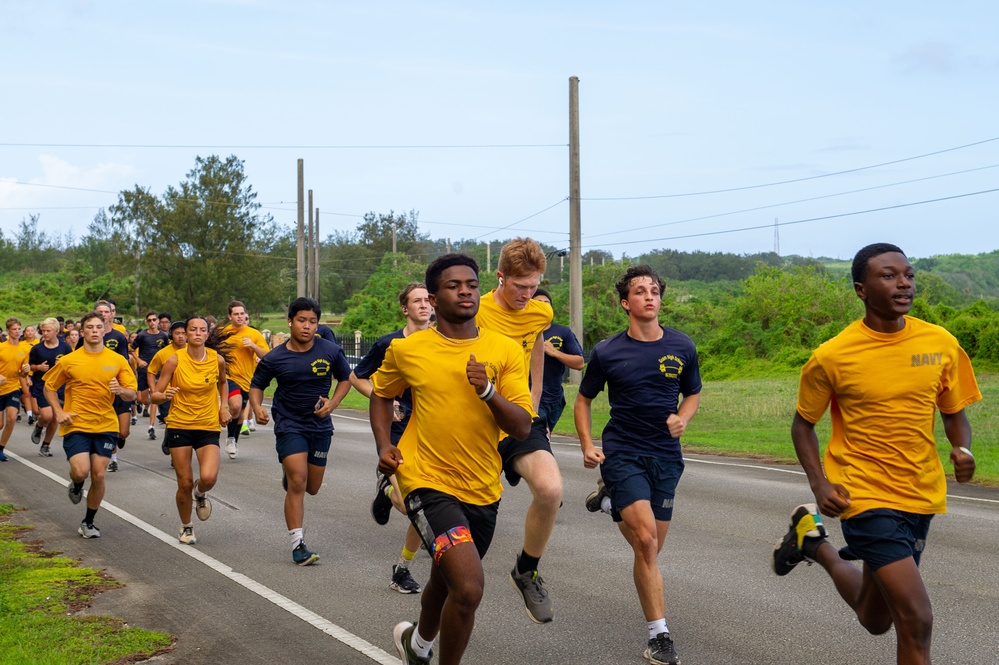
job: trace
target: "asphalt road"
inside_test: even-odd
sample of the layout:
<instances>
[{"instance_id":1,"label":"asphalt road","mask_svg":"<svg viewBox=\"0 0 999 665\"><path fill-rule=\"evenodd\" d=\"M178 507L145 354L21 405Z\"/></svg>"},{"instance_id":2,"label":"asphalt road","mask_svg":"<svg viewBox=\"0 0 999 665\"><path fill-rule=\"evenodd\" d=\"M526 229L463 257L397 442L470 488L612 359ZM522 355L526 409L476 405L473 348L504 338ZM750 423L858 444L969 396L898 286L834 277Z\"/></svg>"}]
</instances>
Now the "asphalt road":
<instances>
[{"instance_id":1,"label":"asphalt road","mask_svg":"<svg viewBox=\"0 0 999 665\"><path fill-rule=\"evenodd\" d=\"M53 458L38 458L25 424L19 424L7 449L12 461L0 465L0 500L27 508L14 519L37 528L31 538L111 574L127 586L99 596L90 612L122 616L128 623L176 635L176 649L152 663L328 663L350 665L397 662L390 636L395 622L418 617L419 596L404 596L388 588L390 570L401 548L406 519L396 512L387 526L377 526L368 513L374 486L375 449L364 412L336 414L336 434L323 489L306 500L306 541L323 558L315 567L294 567L282 514L283 494L271 430L262 428L241 442L238 460L223 459L211 520L196 524L197 546L178 544L174 475L157 442L146 441L140 425L120 456L121 471L110 475L104 506L96 519L103 537L85 541L75 533L85 507L71 505L66 495L68 467L57 438ZM811 499L804 477L797 469L724 458L690 456L679 487L675 515L660 562L665 575L668 622L685 664L865 664L894 662L894 635L866 635L819 566L803 566L779 579L768 568L772 542L783 533L791 507ZM587 513L582 504L597 475L583 468L577 445L567 439L555 446L565 483L565 503L540 569L556 605L556 621L543 627L530 622L507 577L519 548L529 493L525 486L505 490L496 536L485 560L486 590L465 661L490 665L573 663L588 665L641 663L647 633L632 582L630 550L607 515ZM935 518L921 568L936 612L933 655L935 663L999 664L999 491L956 485L950 488L949 514ZM429 560L422 552L412 570L422 584L428 578ZM830 520L832 542L842 544L838 524Z\"/></svg>"}]
</instances>

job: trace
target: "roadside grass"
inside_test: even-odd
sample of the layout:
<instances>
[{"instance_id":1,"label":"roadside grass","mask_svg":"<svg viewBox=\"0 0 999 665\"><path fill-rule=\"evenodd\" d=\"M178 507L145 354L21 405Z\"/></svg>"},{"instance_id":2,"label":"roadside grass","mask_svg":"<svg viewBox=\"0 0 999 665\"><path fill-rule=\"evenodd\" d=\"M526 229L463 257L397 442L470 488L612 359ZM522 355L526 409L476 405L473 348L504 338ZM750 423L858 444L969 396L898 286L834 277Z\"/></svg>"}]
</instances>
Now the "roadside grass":
<instances>
[{"instance_id":1,"label":"roadside grass","mask_svg":"<svg viewBox=\"0 0 999 665\"><path fill-rule=\"evenodd\" d=\"M0 504L0 664L52 665L129 662L147 658L167 650L172 642L172 636L132 627L114 617L78 616L74 613L87 606L95 595L122 585L95 569L79 567L79 562L40 550L38 544L20 540L31 528L8 524L9 515L17 509L9 504Z\"/></svg>"}]
</instances>

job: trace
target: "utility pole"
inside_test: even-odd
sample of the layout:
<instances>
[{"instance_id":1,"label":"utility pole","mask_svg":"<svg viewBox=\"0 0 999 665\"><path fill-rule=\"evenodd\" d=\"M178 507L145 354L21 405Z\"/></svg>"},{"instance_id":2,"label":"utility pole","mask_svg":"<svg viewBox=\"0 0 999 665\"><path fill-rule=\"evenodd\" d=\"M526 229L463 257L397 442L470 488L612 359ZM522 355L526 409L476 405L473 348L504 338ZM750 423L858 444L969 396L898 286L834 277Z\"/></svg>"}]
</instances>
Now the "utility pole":
<instances>
[{"instance_id":1,"label":"utility pole","mask_svg":"<svg viewBox=\"0 0 999 665\"><path fill-rule=\"evenodd\" d=\"M487 241L486 253L487 255L487 266L486 273L492 273L491 264L491 241Z\"/></svg>"},{"instance_id":2,"label":"utility pole","mask_svg":"<svg viewBox=\"0 0 999 665\"><path fill-rule=\"evenodd\" d=\"M313 297L317 302L321 302L320 299L319 279L320 275L320 260L319 262L321 241L319 221L319 208L315 209L315 243L313 247L314 256L313 261Z\"/></svg>"},{"instance_id":3,"label":"utility pole","mask_svg":"<svg viewBox=\"0 0 999 665\"><path fill-rule=\"evenodd\" d=\"M569 79L569 212L570 234L570 277L569 281L570 303L570 328L582 345L583 342L582 292L581 225L580 194L579 114L578 101L578 77L572 75ZM579 370L570 370L570 383L579 385L582 374Z\"/></svg>"},{"instance_id":4,"label":"utility pole","mask_svg":"<svg viewBox=\"0 0 999 665\"><path fill-rule=\"evenodd\" d=\"M297 159L297 251L296 264L297 286L297 297L305 296L306 288L305 272L306 268L305 264L304 229L305 225L304 200L304 159Z\"/></svg>"},{"instance_id":5,"label":"utility pole","mask_svg":"<svg viewBox=\"0 0 999 665\"><path fill-rule=\"evenodd\" d=\"M393 255L395 255L397 251L397 225L393 220L392 231L392 251ZM394 257L393 262L393 266L397 268L397 259Z\"/></svg>"},{"instance_id":6,"label":"utility pole","mask_svg":"<svg viewBox=\"0 0 999 665\"><path fill-rule=\"evenodd\" d=\"M308 236L306 244L306 289L308 297L314 298L314 282L313 275L315 268L313 260L314 234L314 226L313 189L308 189Z\"/></svg>"}]
</instances>

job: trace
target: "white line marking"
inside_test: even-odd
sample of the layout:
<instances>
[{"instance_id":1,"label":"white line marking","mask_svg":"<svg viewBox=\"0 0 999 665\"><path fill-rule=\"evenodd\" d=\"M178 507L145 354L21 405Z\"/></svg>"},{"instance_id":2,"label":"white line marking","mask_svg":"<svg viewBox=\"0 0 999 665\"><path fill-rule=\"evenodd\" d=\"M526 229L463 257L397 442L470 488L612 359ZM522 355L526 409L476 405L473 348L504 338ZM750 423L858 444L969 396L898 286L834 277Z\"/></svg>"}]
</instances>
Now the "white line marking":
<instances>
[{"instance_id":1,"label":"white line marking","mask_svg":"<svg viewBox=\"0 0 999 665\"><path fill-rule=\"evenodd\" d=\"M177 538L162 531L139 518L107 502L103 502L101 507L180 552L192 558L316 628L381 665L402 665L398 659L363 639L336 625L301 605L263 585L251 578L235 571L228 565L188 545L181 544ZM41 467L14 453L7 453L8 456L65 487L70 486L68 481L45 468Z\"/></svg>"}]
</instances>

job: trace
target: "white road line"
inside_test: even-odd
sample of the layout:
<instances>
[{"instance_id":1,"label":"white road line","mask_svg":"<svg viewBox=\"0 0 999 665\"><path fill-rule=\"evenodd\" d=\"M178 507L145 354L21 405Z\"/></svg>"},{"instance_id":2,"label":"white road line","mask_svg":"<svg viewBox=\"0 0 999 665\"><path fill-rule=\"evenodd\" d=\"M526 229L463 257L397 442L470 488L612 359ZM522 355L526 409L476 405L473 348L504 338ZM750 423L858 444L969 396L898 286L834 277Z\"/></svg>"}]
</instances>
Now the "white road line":
<instances>
[{"instance_id":1,"label":"white road line","mask_svg":"<svg viewBox=\"0 0 999 665\"><path fill-rule=\"evenodd\" d=\"M188 545L181 544L176 537L162 531L139 518L107 502L103 502L101 507L180 552L196 560L255 594L265 599L381 665L401 665L400 661L395 657L306 608L249 577L235 571L231 567ZM68 481L45 468L39 466L16 454L8 452L8 456L65 487L70 486Z\"/></svg>"}]
</instances>

